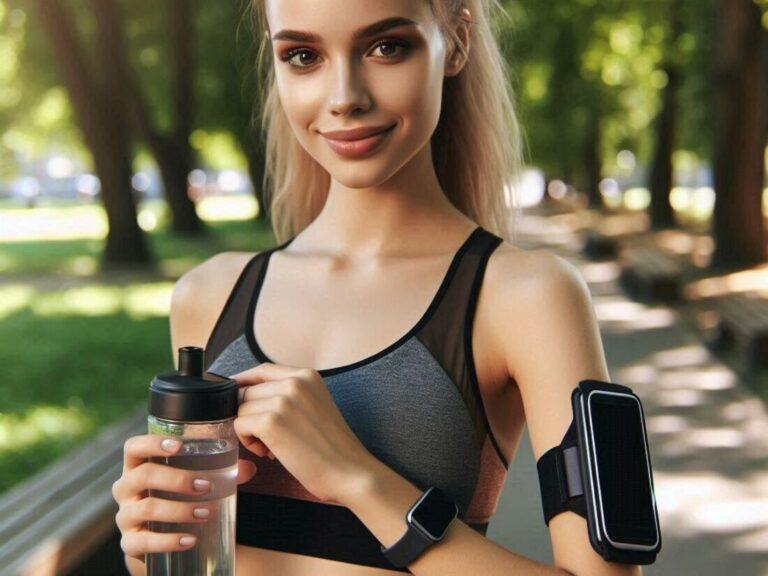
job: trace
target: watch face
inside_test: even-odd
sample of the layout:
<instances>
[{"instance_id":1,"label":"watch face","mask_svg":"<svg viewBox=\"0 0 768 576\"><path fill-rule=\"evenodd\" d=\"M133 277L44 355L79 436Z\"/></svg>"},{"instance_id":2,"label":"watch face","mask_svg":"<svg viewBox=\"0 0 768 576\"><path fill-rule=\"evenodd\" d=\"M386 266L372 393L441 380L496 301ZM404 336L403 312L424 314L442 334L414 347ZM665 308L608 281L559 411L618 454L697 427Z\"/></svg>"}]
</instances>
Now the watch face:
<instances>
[{"instance_id":1,"label":"watch face","mask_svg":"<svg viewBox=\"0 0 768 576\"><path fill-rule=\"evenodd\" d=\"M451 520L456 516L457 510L455 503L446 496L443 492L433 486L416 508L411 511L411 518L430 535L433 540L438 540L442 538L449 525Z\"/></svg>"}]
</instances>

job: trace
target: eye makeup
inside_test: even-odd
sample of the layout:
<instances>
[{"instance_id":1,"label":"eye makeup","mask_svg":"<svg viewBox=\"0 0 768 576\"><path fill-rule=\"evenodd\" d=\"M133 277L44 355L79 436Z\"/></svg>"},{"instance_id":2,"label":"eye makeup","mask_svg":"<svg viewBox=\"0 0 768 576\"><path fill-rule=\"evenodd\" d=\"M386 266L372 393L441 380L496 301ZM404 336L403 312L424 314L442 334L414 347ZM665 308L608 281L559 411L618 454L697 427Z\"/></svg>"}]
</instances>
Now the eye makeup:
<instances>
[{"instance_id":1,"label":"eye makeup","mask_svg":"<svg viewBox=\"0 0 768 576\"><path fill-rule=\"evenodd\" d=\"M380 50L382 46L387 50L394 53L373 57L389 60L397 61L405 57L412 51L414 47L412 43L403 39L391 38L385 38L375 42L370 51ZM314 54L314 51L305 47L294 47L286 50L281 53L279 57L281 61L286 62L289 66L298 70L308 69L312 67L312 62L305 66L299 64L295 64L295 57L304 54Z\"/></svg>"}]
</instances>

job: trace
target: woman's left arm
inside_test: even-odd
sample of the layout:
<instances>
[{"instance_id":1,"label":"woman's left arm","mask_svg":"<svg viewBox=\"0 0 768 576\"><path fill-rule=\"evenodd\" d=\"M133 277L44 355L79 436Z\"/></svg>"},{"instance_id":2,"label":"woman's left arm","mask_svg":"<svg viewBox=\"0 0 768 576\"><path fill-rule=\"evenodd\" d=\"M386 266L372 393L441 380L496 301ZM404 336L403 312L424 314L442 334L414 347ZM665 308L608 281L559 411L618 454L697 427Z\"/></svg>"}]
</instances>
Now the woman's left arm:
<instances>
[{"instance_id":1,"label":"woman's left arm","mask_svg":"<svg viewBox=\"0 0 768 576\"><path fill-rule=\"evenodd\" d=\"M521 393L535 460L539 459L546 450L560 443L572 420L571 393L581 379L609 380L599 329L588 286L578 270L566 260L550 252L527 252L524 266L499 258L495 285L487 295L496 320L495 330L506 360L509 374L514 376ZM418 576L454 575L542 575L641 576L640 566L606 562L590 545L585 518L567 510L552 518L548 526L553 550L554 566L545 565L511 551L482 536L458 519L453 521L442 542L427 549L408 569ZM422 491L378 461L357 499L347 504L385 546L396 541L405 529L404 515Z\"/></svg>"}]
</instances>

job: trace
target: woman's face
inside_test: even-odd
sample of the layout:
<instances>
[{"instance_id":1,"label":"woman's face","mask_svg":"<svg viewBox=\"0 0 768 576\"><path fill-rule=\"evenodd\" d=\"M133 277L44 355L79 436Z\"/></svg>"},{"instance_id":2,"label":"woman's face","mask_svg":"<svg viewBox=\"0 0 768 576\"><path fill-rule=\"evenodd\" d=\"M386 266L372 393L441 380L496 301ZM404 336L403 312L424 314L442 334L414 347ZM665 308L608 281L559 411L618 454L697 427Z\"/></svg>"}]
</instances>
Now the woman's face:
<instances>
[{"instance_id":1,"label":"woman's face","mask_svg":"<svg viewBox=\"0 0 768 576\"><path fill-rule=\"evenodd\" d=\"M283 108L300 143L334 179L349 187L356 188L372 186L392 176L428 143L438 123L444 75L458 73L446 64L446 45L427 2L410 0L267 0L266 11L273 51L276 83ZM339 145L336 151L323 133L361 128L391 127L384 135ZM395 17L395 26L383 26L364 34L367 27ZM343 147L354 149L345 155ZM307 33L298 37L294 32Z\"/></svg>"}]
</instances>

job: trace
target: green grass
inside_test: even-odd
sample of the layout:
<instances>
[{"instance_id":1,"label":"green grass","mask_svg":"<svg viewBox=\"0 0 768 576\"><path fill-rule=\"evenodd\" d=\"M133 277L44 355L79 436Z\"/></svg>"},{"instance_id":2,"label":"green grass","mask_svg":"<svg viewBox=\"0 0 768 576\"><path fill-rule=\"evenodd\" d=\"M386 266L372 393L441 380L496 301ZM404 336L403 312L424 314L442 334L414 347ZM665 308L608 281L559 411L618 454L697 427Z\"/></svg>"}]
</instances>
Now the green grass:
<instances>
[{"instance_id":1,"label":"green grass","mask_svg":"<svg viewBox=\"0 0 768 576\"><path fill-rule=\"evenodd\" d=\"M205 239L180 238L168 232L165 220L147 236L152 250L164 266L153 274L139 269L118 274L100 274L95 264L100 258L102 240L88 238L53 241L0 242L0 365L4 366L0 385L0 491L4 491L75 448L146 401L149 382L155 374L173 369L168 319L170 296L175 281L181 273L216 253L229 250L258 251L275 244L270 230L252 220L205 222L211 234ZM0 210L0 220L11 211Z\"/></svg>"}]
</instances>

